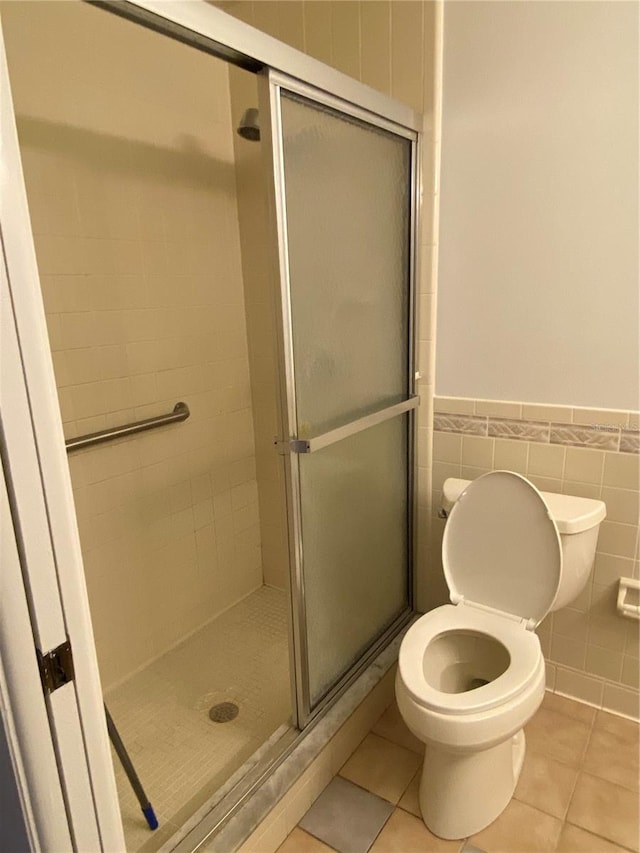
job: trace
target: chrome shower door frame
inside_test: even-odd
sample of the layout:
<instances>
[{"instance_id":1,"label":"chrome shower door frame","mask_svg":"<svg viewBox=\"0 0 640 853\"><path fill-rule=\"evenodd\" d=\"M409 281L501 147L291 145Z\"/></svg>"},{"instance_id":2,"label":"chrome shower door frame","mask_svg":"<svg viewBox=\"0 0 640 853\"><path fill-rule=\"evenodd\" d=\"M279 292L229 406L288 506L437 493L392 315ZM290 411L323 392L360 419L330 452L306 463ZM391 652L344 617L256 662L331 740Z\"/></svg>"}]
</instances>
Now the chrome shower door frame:
<instances>
[{"instance_id":1,"label":"chrome shower door frame","mask_svg":"<svg viewBox=\"0 0 640 853\"><path fill-rule=\"evenodd\" d=\"M274 69L266 69L260 73L259 97L263 151L271 220L272 267L280 304L276 309L278 343L281 429L277 444L285 468L293 646L292 651L292 686L298 726L301 730L351 684L371 661L411 618L415 584L412 570L416 548L416 502L415 498L417 419L418 397L416 393L417 369L417 299L416 295L418 232L420 192L421 135L414 126L409 127L356 101L351 91L349 100L315 87ZM284 165L284 146L281 109L281 90L300 96L314 103L406 139L411 143L409 238L408 361L406 399L313 438L299 438L294 357ZM407 580L408 606L318 702L312 706L307 658L308 653L301 500L299 455L314 452L384 421L405 415L409 415L408 436L408 529Z\"/></svg>"},{"instance_id":2,"label":"chrome shower door frame","mask_svg":"<svg viewBox=\"0 0 640 853\"><path fill-rule=\"evenodd\" d=\"M351 116L410 139L412 144L411 176L410 281L409 309L411 322L409 331L410 377L407 399L416 397L409 418L409 568L416 550L416 528L417 508L415 499L417 415L416 378L417 350L417 301L415 284L418 279L418 241L421 200L422 116L406 105L248 25L206 2L175 0L82 0L87 3L257 74L266 84L261 86L261 118L264 124L262 138L267 154L265 161L269 174L274 256L273 269L282 286L282 261L287 259L280 241L282 172L276 156L282 154L278 112L271 108L273 87L284 87ZM301 542L294 531L300 531L299 480L288 454L284 452L288 486L287 502L290 554L292 609L291 626L293 645L292 689L295 722L302 728L349 684L410 617L410 612L379 639L354 669L325 698L311 714L308 676L301 664L301 652L307 650L304 626L304 589L301 583ZM294 374L287 370L285 322L280 322L280 389L284 394ZM289 442L291 422L287 405L282 407L282 438ZM412 575L409 579L409 600L411 604L415 591L415 579Z\"/></svg>"}]
</instances>

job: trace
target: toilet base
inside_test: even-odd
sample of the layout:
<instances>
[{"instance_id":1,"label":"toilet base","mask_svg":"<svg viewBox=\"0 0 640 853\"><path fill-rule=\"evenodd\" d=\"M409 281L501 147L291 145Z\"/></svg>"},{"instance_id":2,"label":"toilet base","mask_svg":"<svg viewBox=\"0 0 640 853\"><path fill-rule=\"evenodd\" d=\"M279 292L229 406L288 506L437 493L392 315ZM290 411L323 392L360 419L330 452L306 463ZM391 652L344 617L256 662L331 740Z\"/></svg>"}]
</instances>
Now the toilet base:
<instances>
[{"instance_id":1,"label":"toilet base","mask_svg":"<svg viewBox=\"0 0 640 853\"><path fill-rule=\"evenodd\" d=\"M525 733L521 729L512 737L490 749L471 753L454 753L426 744L424 761L419 793L420 807L425 824L432 833L444 839L462 839L478 832L494 821L506 807L512 798L523 764L525 752Z\"/></svg>"}]
</instances>

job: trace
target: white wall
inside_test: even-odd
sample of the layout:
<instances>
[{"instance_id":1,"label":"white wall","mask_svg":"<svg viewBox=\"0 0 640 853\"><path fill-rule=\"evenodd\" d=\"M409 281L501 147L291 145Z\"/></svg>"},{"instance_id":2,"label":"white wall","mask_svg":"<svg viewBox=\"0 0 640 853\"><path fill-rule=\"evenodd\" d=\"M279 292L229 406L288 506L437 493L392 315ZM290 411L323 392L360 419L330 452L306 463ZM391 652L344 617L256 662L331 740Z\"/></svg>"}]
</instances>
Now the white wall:
<instances>
[{"instance_id":1,"label":"white wall","mask_svg":"<svg viewBox=\"0 0 640 853\"><path fill-rule=\"evenodd\" d=\"M436 394L611 408L639 408L638 269L638 4L630 2L451 2L445 4L442 157Z\"/></svg>"}]
</instances>

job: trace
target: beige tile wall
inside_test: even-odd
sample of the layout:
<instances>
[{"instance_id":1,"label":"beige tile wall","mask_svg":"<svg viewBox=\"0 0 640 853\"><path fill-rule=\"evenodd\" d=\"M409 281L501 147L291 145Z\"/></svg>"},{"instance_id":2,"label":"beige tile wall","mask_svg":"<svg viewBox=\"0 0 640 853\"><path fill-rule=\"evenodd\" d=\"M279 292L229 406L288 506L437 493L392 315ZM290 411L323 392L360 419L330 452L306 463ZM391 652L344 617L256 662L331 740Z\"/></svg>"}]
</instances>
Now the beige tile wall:
<instances>
[{"instance_id":1,"label":"beige tile wall","mask_svg":"<svg viewBox=\"0 0 640 853\"><path fill-rule=\"evenodd\" d=\"M607 518L601 525L594 567L585 590L571 605L549 615L537 629L548 665L549 686L557 691L617 712L638 717L640 660L639 655L639 622L620 616L615 608L619 577L640 578L638 523L639 519L640 459L638 454L435 431L434 435L433 490L434 511L429 574L431 607L448 602L448 592L442 573L441 546L444 523L436 515L443 481L448 477L472 479L492 469L508 469L525 475L541 490L601 499L607 505ZM534 404L486 401L463 398L436 398L435 411L571 423L638 425L637 413L538 406Z\"/></svg>"},{"instance_id":2,"label":"beige tile wall","mask_svg":"<svg viewBox=\"0 0 640 853\"><path fill-rule=\"evenodd\" d=\"M418 500L419 504L418 549L418 574L417 605L421 610L429 607L422 581L426 575L431 496L431 452L435 299L433 270L437 262L436 228L434 224L438 189L436 164L439 157L439 36L437 32L438 3L409 0L383 0L303 2L299 0L227 0L214 4L245 22L407 104L424 115L423 192L421 215L419 286L419 354L420 380ZM262 531L266 578L268 565L281 566L284 549L283 521L274 514L275 497L281 487L273 456L269 462L261 454L261 442L271 440L274 414L262 404L266 397L257 398L253 384L258 472L261 498L261 513L269 526L263 524ZM250 89L235 83L241 73L231 72L232 105L236 122L247 106ZM252 190L241 187L243 163L239 146L247 149L248 142L235 146L238 163L238 197L241 214L241 238L245 238L243 200L251 198ZM252 310L252 272L244 266L248 313ZM259 394L273 382L272 364L263 361L265 382ZM272 508L263 510L262 495ZM263 277L254 290L259 295ZM253 225L261 230L262 221ZM247 175L255 175L247 166ZM243 251L243 263L248 254Z\"/></svg>"},{"instance_id":3,"label":"beige tile wall","mask_svg":"<svg viewBox=\"0 0 640 853\"><path fill-rule=\"evenodd\" d=\"M254 445L227 65L81 3L5 3L2 9L30 209L65 432L71 436L169 411L178 400L186 400L192 411L188 422L72 455L70 463L101 674L105 688L116 683L262 583Z\"/></svg>"}]
</instances>

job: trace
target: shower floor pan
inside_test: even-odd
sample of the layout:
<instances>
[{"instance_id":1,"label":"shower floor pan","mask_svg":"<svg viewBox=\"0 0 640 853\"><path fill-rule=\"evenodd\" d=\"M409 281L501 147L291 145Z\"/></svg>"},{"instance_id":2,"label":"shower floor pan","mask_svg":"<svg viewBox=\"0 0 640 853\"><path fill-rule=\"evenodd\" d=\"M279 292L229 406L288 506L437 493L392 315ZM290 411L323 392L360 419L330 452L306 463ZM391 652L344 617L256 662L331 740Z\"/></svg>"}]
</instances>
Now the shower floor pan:
<instances>
[{"instance_id":1,"label":"shower floor pan","mask_svg":"<svg viewBox=\"0 0 640 853\"><path fill-rule=\"evenodd\" d=\"M126 777L114 754L114 765L128 853L155 851L247 761L277 730L290 721L291 708L285 592L263 586L108 694L105 699L159 820L160 829L150 832ZM224 722L214 722L209 715L212 708L225 702L237 706L238 715Z\"/></svg>"}]
</instances>

